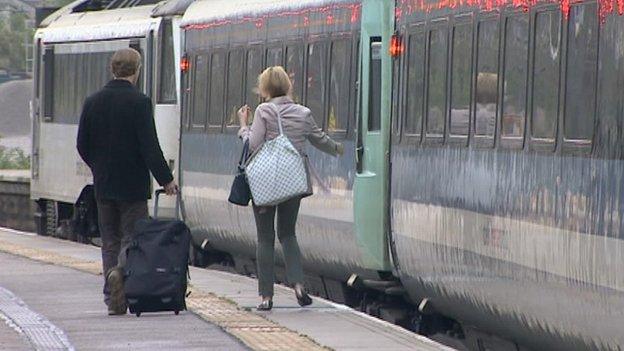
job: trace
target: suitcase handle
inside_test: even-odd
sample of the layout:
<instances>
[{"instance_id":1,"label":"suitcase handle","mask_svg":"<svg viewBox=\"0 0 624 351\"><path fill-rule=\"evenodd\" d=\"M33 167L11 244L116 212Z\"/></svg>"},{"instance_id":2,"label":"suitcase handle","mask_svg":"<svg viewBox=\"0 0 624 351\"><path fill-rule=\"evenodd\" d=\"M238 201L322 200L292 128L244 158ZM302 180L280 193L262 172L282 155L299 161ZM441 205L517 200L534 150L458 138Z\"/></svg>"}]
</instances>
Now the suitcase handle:
<instances>
[{"instance_id":1,"label":"suitcase handle","mask_svg":"<svg viewBox=\"0 0 624 351\"><path fill-rule=\"evenodd\" d=\"M182 214L182 221L186 217L183 203L182 199L181 190L179 190L176 196L175 213L175 218L179 220ZM154 218L158 219L159 199L161 194L166 194L165 189L159 189L155 191L154 214Z\"/></svg>"}]
</instances>

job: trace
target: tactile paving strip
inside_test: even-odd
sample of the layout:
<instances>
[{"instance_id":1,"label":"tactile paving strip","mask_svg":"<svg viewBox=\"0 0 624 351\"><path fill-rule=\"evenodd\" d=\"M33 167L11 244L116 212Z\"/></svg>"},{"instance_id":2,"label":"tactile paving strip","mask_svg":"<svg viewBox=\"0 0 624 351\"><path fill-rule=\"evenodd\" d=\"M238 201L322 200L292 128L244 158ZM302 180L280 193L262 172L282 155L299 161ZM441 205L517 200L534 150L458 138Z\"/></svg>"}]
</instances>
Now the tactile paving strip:
<instances>
[{"instance_id":1,"label":"tactile paving strip","mask_svg":"<svg viewBox=\"0 0 624 351\"><path fill-rule=\"evenodd\" d=\"M26 257L33 260L76 269L85 272L97 275L102 275L102 267L100 262L91 261L78 259L42 250L29 248L11 243L0 241L0 251L5 252L19 256Z\"/></svg>"},{"instance_id":2,"label":"tactile paving strip","mask_svg":"<svg viewBox=\"0 0 624 351\"><path fill-rule=\"evenodd\" d=\"M308 337L281 326L258 315L241 309L234 303L210 293L203 292L191 286L191 293L187 300L188 309L208 321L222 328L228 333L236 337L253 350L262 351L326 351L331 349L319 345ZM0 251L47 263L68 267L92 274L101 275L101 263L73 258L43 250L33 249L0 240Z\"/></svg>"},{"instance_id":3,"label":"tactile paving strip","mask_svg":"<svg viewBox=\"0 0 624 351\"><path fill-rule=\"evenodd\" d=\"M25 303L10 291L0 287L0 318L4 319L7 324L20 334L25 337L35 350L50 351L73 351L74 349L65 334L44 317L29 309Z\"/></svg>"}]
</instances>

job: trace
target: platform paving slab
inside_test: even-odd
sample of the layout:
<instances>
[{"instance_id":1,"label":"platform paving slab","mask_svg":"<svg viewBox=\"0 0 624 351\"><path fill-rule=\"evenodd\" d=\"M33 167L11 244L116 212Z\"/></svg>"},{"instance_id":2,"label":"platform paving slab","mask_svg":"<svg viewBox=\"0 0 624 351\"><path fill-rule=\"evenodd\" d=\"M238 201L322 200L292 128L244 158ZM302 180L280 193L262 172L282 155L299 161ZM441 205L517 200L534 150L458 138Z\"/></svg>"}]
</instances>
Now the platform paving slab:
<instances>
[{"instance_id":1,"label":"platform paving slab","mask_svg":"<svg viewBox=\"0 0 624 351\"><path fill-rule=\"evenodd\" d=\"M285 346L289 337L293 338L298 334L307 336L317 343L330 349L341 350L449 350L452 349L396 326L371 317L347 307L316 297L312 306L303 309L298 306L293 290L281 285L276 286L273 311L267 312L258 312L254 310L259 300L257 292L257 281L252 278L221 271L191 267L190 273L193 292L189 300L189 308L205 319L217 324L249 345L254 345L254 338L265 338L267 334L272 334L275 340L284 339L284 345L271 345L271 341L265 339L262 349L271 350L324 349L317 344L315 348L311 344L299 345L300 339L290 341L295 348ZM56 239L0 229L0 250L20 251L31 255L35 252L43 251L42 256L58 255L54 260L68 262L95 270L99 267L100 251L95 247ZM231 301L231 310L214 311L210 304L212 298Z\"/></svg>"},{"instance_id":2,"label":"platform paving slab","mask_svg":"<svg viewBox=\"0 0 624 351\"><path fill-rule=\"evenodd\" d=\"M140 318L130 315L110 317L106 313L106 306L102 303L101 288L101 277L61 266L44 263L0 252L0 287L10 291L26 303L29 309L43 316L66 334L69 341L76 350L143 350L147 351L160 350L248 350L240 342L215 325L208 323L192 313L182 313L176 316L172 313L146 314Z\"/></svg>"}]
</instances>

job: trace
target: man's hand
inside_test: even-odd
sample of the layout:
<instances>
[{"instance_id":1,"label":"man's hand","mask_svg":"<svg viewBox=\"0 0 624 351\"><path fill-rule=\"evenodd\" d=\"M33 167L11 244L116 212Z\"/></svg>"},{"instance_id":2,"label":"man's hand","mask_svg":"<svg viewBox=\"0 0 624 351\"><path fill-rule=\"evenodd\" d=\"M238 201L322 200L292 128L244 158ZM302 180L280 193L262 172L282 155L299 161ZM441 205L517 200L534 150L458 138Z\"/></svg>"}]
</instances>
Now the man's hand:
<instances>
[{"instance_id":1,"label":"man's hand","mask_svg":"<svg viewBox=\"0 0 624 351\"><path fill-rule=\"evenodd\" d=\"M179 191L179 188L175 181L173 181L164 186L164 189L167 195L171 196L173 195L177 195Z\"/></svg>"}]
</instances>

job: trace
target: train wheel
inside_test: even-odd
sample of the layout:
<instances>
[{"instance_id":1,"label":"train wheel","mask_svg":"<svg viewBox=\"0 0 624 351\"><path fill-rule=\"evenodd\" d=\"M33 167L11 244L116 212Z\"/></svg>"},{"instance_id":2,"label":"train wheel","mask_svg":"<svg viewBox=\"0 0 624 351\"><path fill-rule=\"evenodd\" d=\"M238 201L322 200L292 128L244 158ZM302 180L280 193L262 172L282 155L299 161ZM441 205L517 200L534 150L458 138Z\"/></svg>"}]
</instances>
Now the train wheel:
<instances>
[{"instance_id":1,"label":"train wheel","mask_svg":"<svg viewBox=\"0 0 624 351\"><path fill-rule=\"evenodd\" d=\"M179 311L175 310L177 311L174 311L175 316L176 315L179 315Z\"/></svg>"},{"instance_id":2,"label":"train wheel","mask_svg":"<svg viewBox=\"0 0 624 351\"><path fill-rule=\"evenodd\" d=\"M135 313L136 317L140 317L141 316L141 312L137 312Z\"/></svg>"}]
</instances>

